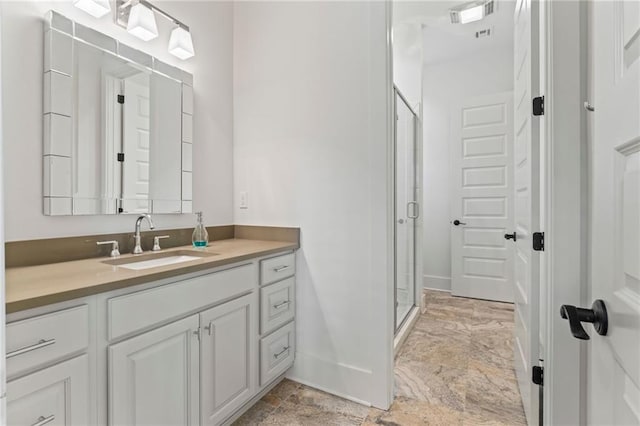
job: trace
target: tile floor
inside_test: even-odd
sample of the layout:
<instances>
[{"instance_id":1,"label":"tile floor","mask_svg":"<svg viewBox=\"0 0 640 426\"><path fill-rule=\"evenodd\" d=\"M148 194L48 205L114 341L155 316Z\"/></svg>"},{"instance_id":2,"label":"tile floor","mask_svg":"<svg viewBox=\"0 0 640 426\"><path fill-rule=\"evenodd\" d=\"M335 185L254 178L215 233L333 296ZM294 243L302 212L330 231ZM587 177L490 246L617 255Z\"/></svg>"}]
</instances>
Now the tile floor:
<instances>
[{"instance_id":1,"label":"tile floor","mask_svg":"<svg viewBox=\"0 0 640 426\"><path fill-rule=\"evenodd\" d=\"M422 314L396 358L395 376L396 382L396 398L388 412L363 406L288 380L282 382L239 419L234 425L366 425L406 426L421 425L526 425L512 362L513 307L509 304L451 297L448 293L428 291L426 313Z\"/></svg>"}]
</instances>

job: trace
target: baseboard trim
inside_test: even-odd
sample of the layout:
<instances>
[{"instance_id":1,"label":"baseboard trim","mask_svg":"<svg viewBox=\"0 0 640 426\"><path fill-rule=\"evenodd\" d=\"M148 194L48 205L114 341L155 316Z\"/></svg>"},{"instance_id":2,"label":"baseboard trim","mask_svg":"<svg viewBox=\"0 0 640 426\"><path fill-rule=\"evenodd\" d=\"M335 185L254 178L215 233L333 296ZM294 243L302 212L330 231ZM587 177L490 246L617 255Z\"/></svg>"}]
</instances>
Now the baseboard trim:
<instances>
[{"instance_id":1,"label":"baseboard trim","mask_svg":"<svg viewBox=\"0 0 640 426\"><path fill-rule=\"evenodd\" d=\"M293 367L289 372L286 377L292 380L308 386L366 406L372 406L368 399L371 391L370 384L372 381L372 373L371 371L324 359L312 355L297 352L295 362Z\"/></svg>"},{"instance_id":2,"label":"baseboard trim","mask_svg":"<svg viewBox=\"0 0 640 426\"><path fill-rule=\"evenodd\" d=\"M446 291L451 291L451 277L446 277L431 275L423 275L423 288L428 289Z\"/></svg>"}]
</instances>

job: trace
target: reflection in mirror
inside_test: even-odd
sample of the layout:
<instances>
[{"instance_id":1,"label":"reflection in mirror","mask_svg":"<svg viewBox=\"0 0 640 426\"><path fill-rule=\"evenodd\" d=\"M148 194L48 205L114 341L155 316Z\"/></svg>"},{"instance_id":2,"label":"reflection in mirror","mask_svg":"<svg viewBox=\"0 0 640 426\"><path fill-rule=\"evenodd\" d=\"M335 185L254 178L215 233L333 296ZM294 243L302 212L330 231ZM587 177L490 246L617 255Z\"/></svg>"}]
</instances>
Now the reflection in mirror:
<instances>
[{"instance_id":1,"label":"reflection in mirror","mask_svg":"<svg viewBox=\"0 0 640 426\"><path fill-rule=\"evenodd\" d=\"M187 74L159 62L140 52L121 46L129 58L135 53L142 59L140 64L57 31L51 27L45 33L45 171L45 214L56 215L62 214L173 213L190 212L191 189L185 178L191 176L191 106L192 89L177 78ZM107 37L94 31L90 37ZM154 69L156 63L162 68L162 74ZM188 129L183 129L183 122L188 123ZM70 127L69 132L59 130ZM66 150L57 147L68 146Z\"/></svg>"}]
</instances>

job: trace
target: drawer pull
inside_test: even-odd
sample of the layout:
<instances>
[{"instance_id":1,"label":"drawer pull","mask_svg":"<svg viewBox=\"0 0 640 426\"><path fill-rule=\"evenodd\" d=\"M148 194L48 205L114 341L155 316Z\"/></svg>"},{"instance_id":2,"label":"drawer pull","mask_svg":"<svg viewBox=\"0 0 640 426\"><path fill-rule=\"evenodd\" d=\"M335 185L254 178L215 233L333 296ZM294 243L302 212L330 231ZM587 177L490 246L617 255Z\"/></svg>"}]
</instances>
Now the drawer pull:
<instances>
[{"instance_id":1,"label":"drawer pull","mask_svg":"<svg viewBox=\"0 0 640 426\"><path fill-rule=\"evenodd\" d=\"M273 268L273 271L277 273L278 273L290 268L290 266L288 265L284 265L277 267Z\"/></svg>"},{"instance_id":2,"label":"drawer pull","mask_svg":"<svg viewBox=\"0 0 640 426\"><path fill-rule=\"evenodd\" d=\"M288 300L281 302L274 305L273 306L274 309L278 309L283 306L287 305L291 303L289 300Z\"/></svg>"},{"instance_id":3,"label":"drawer pull","mask_svg":"<svg viewBox=\"0 0 640 426\"><path fill-rule=\"evenodd\" d=\"M42 426L47 424L55 420L55 415L53 414L47 417L41 416L36 420L38 421L31 426Z\"/></svg>"},{"instance_id":4,"label":"drawer pull","mask_svg":"<svg viewBox=\"0 0 640 426\"><path fill-rule=\"evenodd\" d=\"M282 351L276 354L274 354L274 358L277 359L282 355L289 350L289 348L291 347L287 346L283 348Z\"/></svg>"},{"instance_id":5,"label":"drawer pull","mask_svg":"<svg viewBox=\"0 0 640 426\"><path fill-rule=\"evenodd\" d=\"M14 351L7 353L6 358L8 359L28 352L46 347L55 344L56 342L55 338L49 340L41 339L38 343L18 349Z\"/></svg>"}]
</instances>

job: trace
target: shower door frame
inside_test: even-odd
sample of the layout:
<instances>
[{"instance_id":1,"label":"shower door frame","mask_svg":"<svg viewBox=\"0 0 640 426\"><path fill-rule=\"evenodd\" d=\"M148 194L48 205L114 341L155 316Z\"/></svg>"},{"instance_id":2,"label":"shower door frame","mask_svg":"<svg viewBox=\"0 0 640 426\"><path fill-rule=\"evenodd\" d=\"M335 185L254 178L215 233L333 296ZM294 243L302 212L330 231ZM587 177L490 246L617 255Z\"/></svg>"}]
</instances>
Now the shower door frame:
<instances>
[{"instance_id":1,"label":"shower door frame","mask_svg":"<svg viewBox=\"0 0 640 426\"><path fill-rule=\"evenodd\" d=\"M422 250L418 249L421 242L420 234L422 219L422 187L421 180L422 176L421 145L421 140L420 136L421 124L420 116L409 103L398 87L394 83L393 90L394 95L393 106L394 115L393 126L393 207L393 268L394 272L393 291L394 296L393 305L393 315L394 337L397 335L421 304L420 297L422 286L418 284L418 272L422 269L417 266L422 265L421 258ZM413 147L414 155L413 159L414 179L414 199L418 206L418 217L414 219L413 228L413 292L414 301L412 306L399 323L397 306L398 294L398 244L397 239L398 235L397 228L398 215L397 200L398 196L397 191L397 159L398 97L402 101L412 114L414 123L413 130Z\"/></svg>"}]
</instances>

